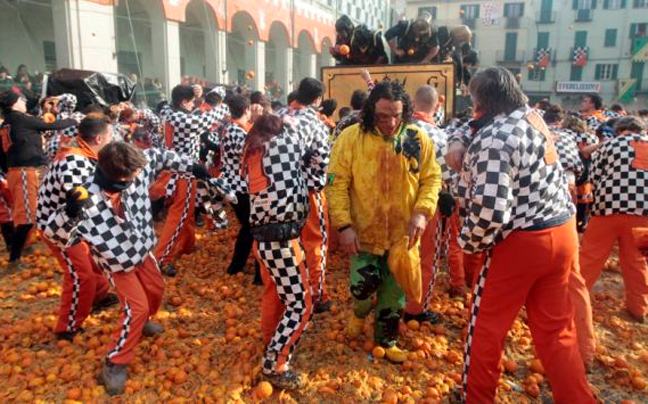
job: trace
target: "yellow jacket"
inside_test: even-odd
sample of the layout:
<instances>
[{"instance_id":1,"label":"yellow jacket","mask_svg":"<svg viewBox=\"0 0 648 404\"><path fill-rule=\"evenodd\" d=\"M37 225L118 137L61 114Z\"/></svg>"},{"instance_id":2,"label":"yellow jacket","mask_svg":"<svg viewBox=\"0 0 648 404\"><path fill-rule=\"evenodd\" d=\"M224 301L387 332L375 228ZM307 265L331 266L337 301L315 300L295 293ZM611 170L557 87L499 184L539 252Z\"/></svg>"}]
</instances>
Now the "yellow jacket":
<instances>
[{"instance_id":1,"label":"yellow jacket","mask_svg":"<svg viewBox=\"0 0 648 404\"><path fill-rule=\"evenodd\" d=\"M387 138L378 133L368 133L363 131L358 123L343 131L335 143L331 156L327 189L330 218L335 229L351 225L357 234L362 251L382 256L398 239L409 234L409 222L411 214L415 211L421 212L430 218L434 215L441 186L441 170L435 159L434 146L428 136L414 125L404 126L395 138Z\"/></svg>"}]
</instances>

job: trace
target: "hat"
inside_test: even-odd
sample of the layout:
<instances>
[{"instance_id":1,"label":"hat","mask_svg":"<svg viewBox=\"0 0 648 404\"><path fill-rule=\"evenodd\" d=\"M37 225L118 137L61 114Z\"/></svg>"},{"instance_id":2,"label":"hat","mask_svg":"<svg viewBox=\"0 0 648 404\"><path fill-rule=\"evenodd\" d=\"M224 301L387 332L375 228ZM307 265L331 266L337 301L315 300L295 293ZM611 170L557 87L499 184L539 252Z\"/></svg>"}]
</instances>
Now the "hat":
<instances>
[{"instance_id":1,"label":"hat","mask_svg":"<svg viewBox=\"0 0 648 404\"><path fill-rule=\"evenodd\" d=\"M214 93L224 99L226 95L226 91L224 87L222 86L217 86L208 92L208 94Z\"/></svg>"}]
</instances>

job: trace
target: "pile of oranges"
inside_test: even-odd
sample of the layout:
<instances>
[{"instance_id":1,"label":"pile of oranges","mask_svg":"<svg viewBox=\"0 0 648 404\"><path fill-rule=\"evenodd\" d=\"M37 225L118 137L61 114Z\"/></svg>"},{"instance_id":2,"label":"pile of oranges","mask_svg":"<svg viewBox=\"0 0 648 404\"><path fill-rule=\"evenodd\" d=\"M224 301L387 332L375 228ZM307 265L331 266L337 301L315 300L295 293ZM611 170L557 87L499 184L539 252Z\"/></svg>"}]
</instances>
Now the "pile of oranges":
<instances>
[{"instance_id":1,"label":"pile of oranges","mask_svg":"<svg viewBox=\"0 0 648 404\"><path fill-rule=\"evenodd\" d=\"M35 252L26 258L27 270L0 280L0 402L76 403L137 402L204 403L243 403L266 402L297 403L325 402L348 403L442 403L461 383L463 347L470 301L450 299L446 293L447 281L443 272L439 277L431 308L441 313L443 321L439 326L413 321L401 325L400 345L409 351L407 362L396 366L386 360L384 349L374 345L372 321L367 321L363 335L353 341L343 334L346 323L353 310L348 287L348 259L334 252L329 259L328 290L334 304L330 312L315 315L294 356L293 367L303 375L306 386L301 392L279 391L260 379L262 352L259 305L262 287L252 285L252 262L248 273L229 276L225 273L237 229L232 228L215 233L200 230L197 250L177 261L178 277L166 279L165 303L155 319L167 330L158 339L144 338L138 346L136 359L130 366L126 393L120 398L109 398L96 379L109 342L118 327L119 311L116 307L91 316L84 325L85 331L71 342L55 340L52 332L60 297L61 269L43 245L36 244ZM648 402L646 375L648 371L648 326L634 324L623 312L623 290L616 262L612 261L593 295L595 326L599 344L596 363L588 377L604 402ZM551 395L541 363L534 354L533 342L522 311L509 334L501 364L502 373L497 396L500 403L536 403Z\"/></svg>"}]
</instances>

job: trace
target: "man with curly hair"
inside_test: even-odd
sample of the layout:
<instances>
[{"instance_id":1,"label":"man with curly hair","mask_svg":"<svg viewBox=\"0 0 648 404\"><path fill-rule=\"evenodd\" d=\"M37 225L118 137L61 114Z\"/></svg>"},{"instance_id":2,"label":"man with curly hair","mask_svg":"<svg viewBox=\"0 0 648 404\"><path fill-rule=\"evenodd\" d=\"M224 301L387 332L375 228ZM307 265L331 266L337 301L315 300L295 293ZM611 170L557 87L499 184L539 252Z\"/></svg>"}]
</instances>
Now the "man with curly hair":
<instances>
[{"instance_id":1,"label":"man with curly hair","mask_svg":"<svg viewBox=\"0 0 648 404\"><path fill-rule=\"evenodd\" d=\"M404 362L407 354L397 347L399 322L405 305L405 293L390 271L388 260L390 251L399 240L409 237L409 247L414 246L423 233L429 220L434 215L441 186L441 170L435 159L434 145L424 132L412 124L412 108L410 99L399 82L384 81L375 86L365 104L361 122L345 129L335 143L329 168L328 191L331 223L339 232L340 248L351 256L351 291L354 301L354 311L347 328L348 337L355 338L362 333L365 321L372 309L372 295L377 294L374 338L379 345L385 348L386 356L391 362Z\"/></svg>"}]
</instances>

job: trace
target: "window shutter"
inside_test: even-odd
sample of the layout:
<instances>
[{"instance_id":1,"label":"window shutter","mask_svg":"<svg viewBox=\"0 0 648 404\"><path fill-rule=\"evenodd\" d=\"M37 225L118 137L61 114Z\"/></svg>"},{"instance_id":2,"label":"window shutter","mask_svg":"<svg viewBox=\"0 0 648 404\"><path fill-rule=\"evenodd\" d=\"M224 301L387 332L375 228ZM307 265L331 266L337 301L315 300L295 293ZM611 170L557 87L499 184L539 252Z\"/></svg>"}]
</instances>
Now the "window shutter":
<instances>
[{"instance_id":1,"label":"window shutter","mask_svg":"<svg viewBox=\"0 0 648 404\"><path fill-rule=\"evenodd\" d=\"M612 80L616 80L618 75L618 64L614 64L612 67L612 73L611 78Z\"/></svg>"},{"instance_id":2,"label":"window shutter","mask_svg":"<svg viewBox=\"0 0 648 404\"><path fill-rule=\"evenodd\" d=\"M623 9L625 9L627 5L627 0L621 0L621 4L620 8Z\"/></svg>"},{"instance_id":3,"label":"window shutter","mask_svg":"<svg viewBox=\"0 0 648 404\"><path fill-rule=\"evenodd\" d=\"M525 16L524 15L524 8L525 4L523 3L519 3L520 7L520 10L518 18L519 17Z\"/></svg>"},{"instance_id":4,"label":"window shutter","mask_svg":"<svg viewBox=\"0 0 648 404\"><path fill-rule=\"evenodd\" d=\"M578 0L573 0L573 6L572 4L573 10L578 10ZM636 1L638 0L634 0Z\"/></svg>"},{"instance_id":5,"label":"window shutter","mask_svg":"<svg viewBox=\"0 0 648 404\"><path fill-rule=\"evenodd\" d=\"M537 43L537 47L540 48L548 48L549 46L549 33L547 32L538 32Z\"/></svg>"},{"instance_id":6,"label":"window shutter","mask_svg":"<svg viewBox=\"0 0 648 404\"><path fill-rule=\"evenodd\" d=\"M595 80L600 80L601 78L602 65L598 64L595 67Z\"/></svg>"},{"instance_id":7,"label":"window shutter","mask_svg":"<svg viewBox=\"0 0 648 404\"><path fill-rule=\"evenodd\" d=\"M609 0L604 0L603 7L605 9L609 9L610 7L609 2L611 1Z\"/></svg>"},{"instance_id":8,"label":"window shutter","mask_svg":"<svg viewBox=\"0 0 648 404\"><path fill-rule=\"evenodd\" d=\"M596 9L597 5L597 0L592 0L591 5L591 9L594 10Z\"/></svg>"},{"instance_id":9,"label":"window shutter","mask_svg":"<svg viewBox=\"0 0 648 404\"><path fill-rule=\"evenodd\" d=\"M509 3L505 3L504 6L504 13L503 13L505 18L508 18L509 16L510 5Z\"/></svg>"},{"instance_id":10,"label":"window shutter","mask_svg":"<svg viewBox=\"0 0 648 404\"><path fill-rule=\"evenodd\" d=\"M629 37L632 38L634 37L636 31L637 25L636 23L632 23L630 26Z\"/></svg>"},{"instance_id":11,"label":"window shutter","mask_svg":"<svg viewBox=\"0 0 648 404\"><path fill-rule=\"evenodd\" d=\"M476 19L480 18L480 5L473 6L475 7L475 15L472 17Z\"/></svg>"}]
</instances>

